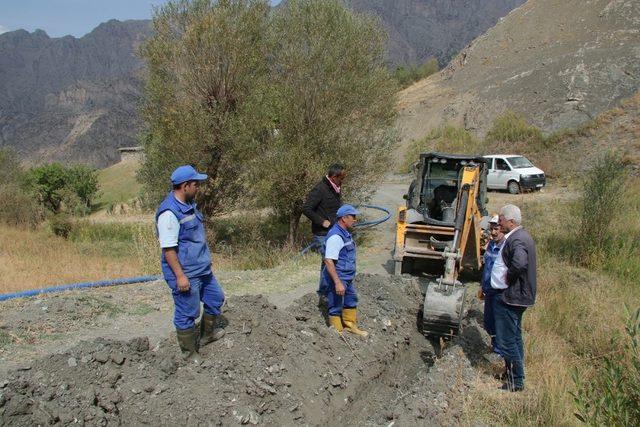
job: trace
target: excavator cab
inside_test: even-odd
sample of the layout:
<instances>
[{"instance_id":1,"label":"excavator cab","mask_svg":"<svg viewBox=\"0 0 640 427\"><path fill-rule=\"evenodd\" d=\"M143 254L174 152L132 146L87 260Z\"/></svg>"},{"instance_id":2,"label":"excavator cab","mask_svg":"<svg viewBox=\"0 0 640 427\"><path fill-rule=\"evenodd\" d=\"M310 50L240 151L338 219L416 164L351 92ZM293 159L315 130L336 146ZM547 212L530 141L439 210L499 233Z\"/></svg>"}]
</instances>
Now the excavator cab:
<instances>
[{"instance_id":1,"label":"excavator cab","mask_svg":"<svg viewBox=\"0 0 640 427\"><path fill-rule=\"evenodd\" d=\"M396 274L407 273L439 278L428 283L424 290L425 298L423 310L423 330L426 335L432 336L451 337L458 332L462 316L466 287L457 279L462 269L479 270L482 265L483 234L481 224L482 218L486 216L487 189L486 185L488 168L486 160L480 156L470 156L436 153L420 154L420 159L415 168L415 177L405 197L406 205L399 208L394 256Z\"/></svg>"}]
</instances>

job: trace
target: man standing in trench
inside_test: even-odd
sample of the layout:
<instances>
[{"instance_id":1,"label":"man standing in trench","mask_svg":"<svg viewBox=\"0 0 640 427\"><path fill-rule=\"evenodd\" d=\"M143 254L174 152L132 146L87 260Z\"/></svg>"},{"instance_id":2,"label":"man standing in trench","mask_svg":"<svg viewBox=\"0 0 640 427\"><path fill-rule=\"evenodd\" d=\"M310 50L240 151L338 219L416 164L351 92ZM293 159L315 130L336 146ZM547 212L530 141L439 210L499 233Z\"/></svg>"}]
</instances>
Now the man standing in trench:
<instances>
[{"instance_id":1,"label":"man standing in trench","mask_svg":"<svg viewBox=\"0 0 640 427\"><path fill-rule=\"evenodd\" d=\"M318 182L308 194L302 208L303 213L311 222L311 226L314 244L323 259L325 252L325 240L330 227L335 223L337 210L341 205L341 186L346 174L344 166L340 164L334 164L330 166L326 176L319 182ZM325 292L322 272L324 268L321 260L321 271L318 292L321 296Z\"/></svg>"},{"instance_id":2,"label":"man standing in trench","mask_svg":"<svg viewBox=\"0 0 640 427\"><path fill-rule=\"evenodd\" d=\"M346 204L338 209L336 222L328 232L326 242L326 250L324 259L325 267L323 274L327 289L329 323L341 334L345 330L365 338L368 336L368 332L360 330L357 325L357 307L358 299L354 281L356 270L356 245L349 231L356 222L356 217L359 213L353 206Z\"/></svg>"},{"instance_id":3,"label":"man standing in trench","mask_svg":"<svg viewBox=\"0 0 640 427\"><path fill-rule=\"evenodd\" d=\"M163 275L172 293L174 301L174 321L178 342L184 358L197 362L198 344L203 345L221 338L226 332L218 326L218 320L224 300L224 294L212 271L211 256L206 240L203 218L194 201L200 182L207 180L207 175L199 173L191 166L185 165L177 168L171 175L173 189L162 202L156 213L156 221L159 241L162 249L161 263ZM204 312L201 323L200 331L196 331L195 322L199 316L201 300L204 304Z\"/></svg>"},{"instance_id":4,"label":"man standing in trench","mask_svg":"<svg viewBox=\"0 0 640 427\"><path fill-rule=\"evenodd\" d=\"M489 222L490 239L484 254L484 264L481 283L481 291L484 302L484 327L491 338L491 344L493 352L499 355L503 355L497 346L495 336L496 334L495 329L494 308L499 291L491 287L491 274L493 266L504 242L504 234L499 224L499 215L494 215Z\"/></svg>"},{"instance_id":5,"label":"man standing in trench","mask_svg":"<svg viewBox=\"0 0 640 427\"><path fill-rule=\"evenodd\" d=\"M521 225L521 211L516 205L506 205L500 210L499 222L505 237L505 241L494 263L491 274L491 285L498 293L494 307L494 315L496 334L496 342L504 357L507 371L507 380L501 389L515 392L523 390L525 377L524 362L524 347L522 335L522 318L525 310L529 307L534 305L536 296L536 255L535 244L531 236Z\"/></svg>"}]
</instances>

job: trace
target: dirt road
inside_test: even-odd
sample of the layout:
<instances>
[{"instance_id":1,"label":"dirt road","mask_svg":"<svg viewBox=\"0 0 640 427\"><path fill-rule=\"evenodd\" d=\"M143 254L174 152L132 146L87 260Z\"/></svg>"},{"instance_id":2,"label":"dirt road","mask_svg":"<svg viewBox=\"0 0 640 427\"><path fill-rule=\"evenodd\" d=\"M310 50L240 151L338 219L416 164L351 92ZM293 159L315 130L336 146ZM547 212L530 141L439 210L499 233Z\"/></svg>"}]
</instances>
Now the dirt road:
<instances>
[{"instance_id":1,"label":"dirt road","mask_svg":"<svg viewBox=\"0 0 640 427\"><path fill-rule=\"evenodd\" d=\"M4 302L0 315L0 425L71 424L104 425L108 423L143 424L254 424L307 425L334 424L398 425L448 424L462 422L464 396L477 381L492 383L486 335L479 324L481 305L471 297L462 335L439 351L439 345L423 338L417 326L422 298L415 278L389 276L394 222L390 221L371 231L359 256L359 286L361 325L372 333L366 341L348 335L344 340L327 328L314 293L318 277L317 264L307 262L264 271L217 273L229 297L224 311L228 330L226 338L203 349L203 365L191 366L179 360L171 319L172 301L164 283L160 282L62 293ZM394 209L400 203L409 180L407 176L390 176L371 202ZM507 201L517 202L529 197L555 197L552 192L518 196L491 192L491 211ZM255 295L269 289L267 296Z\"/></svg>"}]
</instances>

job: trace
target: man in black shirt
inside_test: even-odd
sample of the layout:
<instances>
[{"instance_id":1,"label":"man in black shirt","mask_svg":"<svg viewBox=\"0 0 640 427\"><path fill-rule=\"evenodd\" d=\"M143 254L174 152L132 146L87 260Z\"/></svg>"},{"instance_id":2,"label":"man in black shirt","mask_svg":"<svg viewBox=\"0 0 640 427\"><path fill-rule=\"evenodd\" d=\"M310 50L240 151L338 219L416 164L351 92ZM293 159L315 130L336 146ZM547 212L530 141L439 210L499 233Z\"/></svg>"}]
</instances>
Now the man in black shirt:
<instances>
[{"instance_id":1,"label":"man in black shirt","mask_svg":"<svg viewBox=\"0 0 640 427\"><path fill-rule=\"evenodd\" d=\"M339 164L334 164L330 166L326 176L317 184L313 188L308 194L302 209L305 216L310 219L313 236L315 245L322 258L324 258L325 246L325 239L329 229L335 223L337 210L341 205L341 185L346 176L346 171L343 165ZM322 294L323 286L322 275L321 273L318 292ZM324 264L321 261L321 271Z\"/></svg>"}]
</instances>

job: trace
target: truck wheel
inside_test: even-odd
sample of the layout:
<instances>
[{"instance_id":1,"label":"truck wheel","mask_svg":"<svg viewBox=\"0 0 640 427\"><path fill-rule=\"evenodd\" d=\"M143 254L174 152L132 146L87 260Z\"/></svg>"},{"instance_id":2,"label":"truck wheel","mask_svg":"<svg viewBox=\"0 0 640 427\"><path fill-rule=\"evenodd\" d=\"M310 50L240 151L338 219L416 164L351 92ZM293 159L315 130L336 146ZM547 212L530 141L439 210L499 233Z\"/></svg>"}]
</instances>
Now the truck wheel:
<instances>
[{"instance_id":1,"label":"truck wheel","mask_svg":"<svg viewBox=\"0 0 640 427\"><path fill-rule=\"evenodd\" d=\"M518 182L514 181L510 181L507 188L509 193L512 194L516 194L520 193L520 186Z\"/></svg>"}]
</instances>

